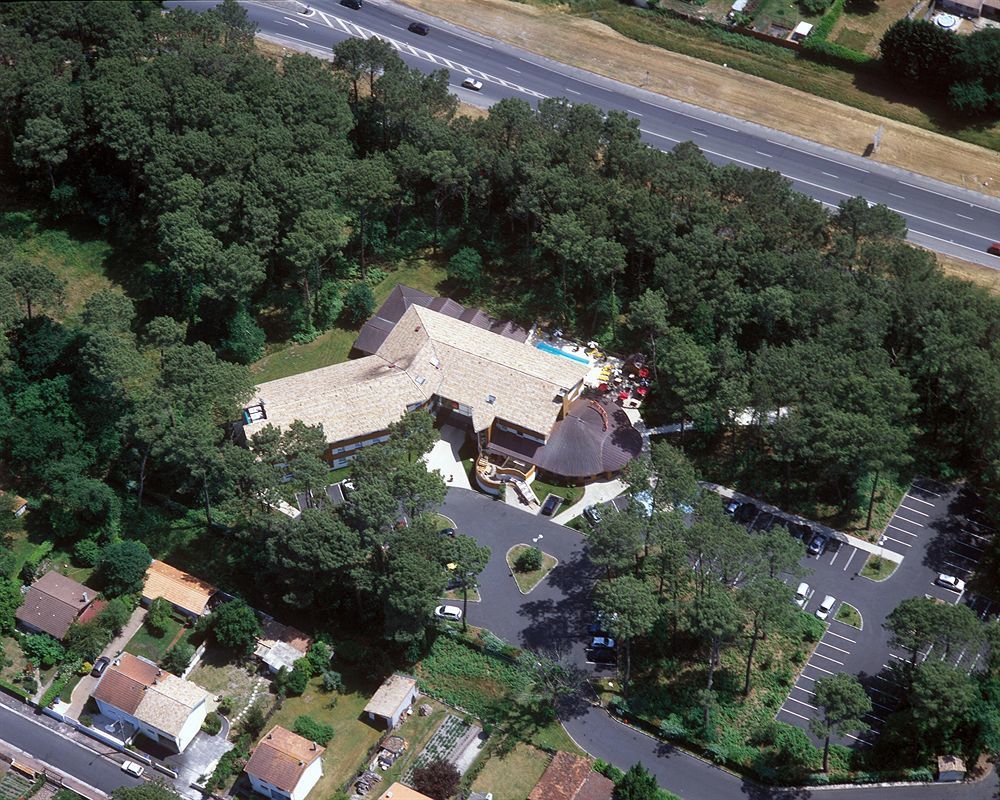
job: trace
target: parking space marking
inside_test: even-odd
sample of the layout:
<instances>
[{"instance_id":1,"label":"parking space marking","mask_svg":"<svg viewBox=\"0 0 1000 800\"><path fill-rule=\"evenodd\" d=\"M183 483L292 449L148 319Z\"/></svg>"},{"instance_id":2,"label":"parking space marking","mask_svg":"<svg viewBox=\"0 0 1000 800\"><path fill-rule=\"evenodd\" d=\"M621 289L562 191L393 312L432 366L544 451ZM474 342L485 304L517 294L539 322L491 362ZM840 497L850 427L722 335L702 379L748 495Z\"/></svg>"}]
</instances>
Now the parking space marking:
<instances>
[{"instance_id":1,"label":"parking space marking","mask_svg":"<svg viewBox=\"0 0 1000 800\"><path fill-rule=\"evenodd\" d=\"M912 547L912 545L910 544L894 538L884 534L883 538L900 544L907 547Z\"/></svg>"},{"instance_id":2,"label":"parking space marking","mask_svg":"<svg viewBox=\"0 0 1000 800\"><path fill-rule=\"evenodd\" d=\"M841 666L845 666L844 662L838 660L821 654L817 652L814 652L814 656L830 661L837 664Z\"/></svg>"},{"instance_id":3,"label":"parking space marking","mask_svg":"<svg viewBox=\"0 0 1000 800\"><path fill-rule=\"evenodd\" d=\"M935 504L917 497L913 495L908 493L906 497L913 500L924 504L934 508Z\"/></svg>"},{"instance_id":4,"label":"parking space marking","mask_svg":"<svg viewBox=\"0 0 1000 800\"><path fill-rule=\"evenodd\" d=\"M842 648L832 645L822 640L817 644L821 644L830 648L838 651L846 655L850 655L851 651L846 650Z\"/></svg>"},{"instance_id":5,"label":"parking space marking","mask_svg":"<svg viewBox=\"0 0 1000 800\"><path fill-rule=\"evenodd\" d=\"M815 693L800 686L796 684L792 688L793 691L798 690L803 692L811 696L816 696Z\"/></svg>"},{"instance_id":6,"label":"parking space marking","mask_svg":"<svg viewBox=\"0 0 1000 800\"><path fill-rule=\"evenodd\" d=\"M866 740L850 734L844 733L842 735L850 739L863 743L863 744L871 746L872 743ZM876 735L878 733L873 731Z\"/></svg>"},{"instance_id":7,"label":"parking space marking","mask_svg":"<svg viewBox=\"0 0 1000 800\"><path fill-rule=\"evenodd\" d=\"M811 667L817 670L825 673L831 675L835 675L836 673L818 666L807 661L807 666Z\"/></svg>"},{"instance_id":8,"label":"parking space marking","mask_svg":"<svg viewBox=\"0 0 1000 800\"><path fill-rule=\"evenodd\" d=\"M858 551L856 547L852 552L850 557L843 567L843 571L846 571L850 565L851 562Z\"/></svg>"},{"instance_id":9,"label":"parking space marking","mask_svg":"<svg viewBox=\"0 0 1000 800\"><path fill-rule=\"evenodd\" d=\"M799 718L807 721L811 721L811 718L810 718L789 710L782 706L779 710Z\"/></svg>"},{"instance_id":10,"label":"parking space marking","mask_svg":"<svg viewBox=\"0 0 1000 800\"><path fill-rule=\"evenodd\" d=\"M898 508L904 508L912 512L920 515L926 517L930 517L930 514L911 507L906 505L901 502Z\"/></svg>"},{"instance_id":11,"label":"parking space marking","mask_svg":"<svg viewBox=\"0 0 1000 800\"><path fill-rule=\"evenodd\" d=\"M886 525L887 528L891 528L904 534L909 535L916 538L919 534L914 533L898 527L890 523Z\"/></svg>"},{"instance_id":12,"label":"parking space marking","mask_svg":"<svg viewBox=\"0 0 1000 800\"><path fill-rule=\"evenodd\" d=\"M922 491L940 498L942 495L926 488L913 483L910 487L915 488L919 491Z\"/></svg>"},{"instance_id":13,"label":"parking space marking","mask_svg":"<svg viewBox=\"0 0 1000 800\"><path fill-rule=\"evenodd\" d=\"M830 635L835 636L839 638L855 644L858 643L854 640L830 630L826 632ZM845 624L844 622L840 624Z\"/></svg>"},{"instance_id":14,"label":"parking space marking","mask_svg":"<svg viewBox=\"0 0 1000 800\"><path fill-rule=\"evenodd\" d=\"M912 520L903 516L897 511L893 518L893 519L905 522L922 528L926 526L924 524L914 520Z\"/></svg>"},{"instance_id":15,"label":"parking space marking","mask_svg":"<svg viewBox=\"0 0 1000 800\"><path fill-rule=\"evenodd\" d=\"M834 554L833 558L831 559L830 564L832 566L841 552L841 549L838 549Z\"/></svg>"},{"instance_id":16,"label":"parking space marking","mask_svg":"<svg viewBox=\"0 0 1000 800\"><path fill-rule=\"evenodd\" d=\"M949 561L943 561L944 564L951 567L956 570L960 572L971 573L971 570L965 567L960 566Z\"/></svg>"},{"instance_id":17,"label":"parking space marking","mask_svg":"<svg viewBox=\"0 0 1000 800\"><path fill-rule=\"evenodd\" d=\"M818 707L792 697L788 697L788 700L795 702L813 709L818 711Z\"/></svg>"}]
</instances>

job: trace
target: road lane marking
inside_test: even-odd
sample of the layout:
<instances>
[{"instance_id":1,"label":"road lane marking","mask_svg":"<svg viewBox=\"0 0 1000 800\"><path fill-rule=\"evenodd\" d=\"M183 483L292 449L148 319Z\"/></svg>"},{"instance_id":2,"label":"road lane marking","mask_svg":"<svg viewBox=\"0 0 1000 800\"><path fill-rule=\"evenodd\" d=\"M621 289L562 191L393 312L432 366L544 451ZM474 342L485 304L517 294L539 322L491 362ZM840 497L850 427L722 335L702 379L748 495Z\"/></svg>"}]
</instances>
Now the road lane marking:
<instances>
[{"instance_id":1,"label":"road lane marking","mask_svg":"<svg viewBox=\"0 0 1000 800\"><path fill-rule=\"evenodd\" d=\"M843 572L847 570L851 562L858 551L857 548L854 548L848 560L843 567Z\"/></svg>"},{"instance_id":2,"label":"road lane marking","mask_svg":"<svg viewBox=\"0 0 1000 800\"><path fill-rule=\"evenodd\" d=\"M680 140L658 133L644 129L639 128L641 132L650 135L670 141L677 143L681 142Z\"/></svg>"},{"instance_id":3,"label":"road lane marking","mask_svg":"<svg viewBox=\"0 0 1000 800\"><path fill-rule=\"evenodd\" d=\"M644 115L643 114L630 109L626 109L626 113L632 114L638 117L642 117Z\"/></svg>"},{"instance_id":4,"label":"road lane marking","mask_svg":"<svg viewBox=\"0 0 1000 800\"><path fill-rule=\"evenodd\" d=\"M900 502L900 508L903 508L912 512L920 515L929 518L930 514L908 506Z\"/></svg>"},{"instance_id":5,"label":"road lane marking","mask_svg":"<svg viewBox=\"0 0 1000 800\"><path fill-rule=\"evenodd\" d=\"M813 157L817 158L848 168L868 174L870 174L869 170L855 166L802 149L774 140L768 139L767 141L773 144L800 152Z\"/></svg>"},{"instance_id":6,"label":"road lane marking","mask_svg":"<svg viewBox=\"0 0 1000 800\"><path fill-rule=\"evenodd\" d=\"M851 651L846 650L842 648L832 645L822 640L818 643L845 654L846 655L850 655Z\"/></svg>"},{"instance_id":7,"label":"road lane marking","mask_svg":"<svg viewBox=\"0 0 1000 800\"><path fill-rule=\"evenodd\" d=\"M571 89L564 87L566 91L576 95L581 95L581 92Z\"/></svg>"},{"instance_id":8,"label":"road lane marking","mask_svg":"<svg viewBox=\"0 0 1000 800\"><path fill-rule=\"evenodd\" d=\"M516 73L521 74L521 71L515 68L508 66L505 68Z\"/></svg>"},{"instance_id":9,"label":"road lane marking","mask_svg":"<svg viewBox=\"0 0 1000 800\"><path fill-rule=\"evenodd\" d=\"M960 199L956 197L899 180L899 183L918 190L934 194L954 201L966 205L995 213L1000 213L994 209L983 206Z\"/></svg>"},{"instance_id":10,"label":"road lane marking","mask_svg":"<svg viewBox=\"0 0 1000 800\"><path fill-rule=\"evenodd\" d=\"M692 133L699 136L708 137L709 134L700 131L694 130L693 129Z\"/></svg>"},{"instance_id":11,"label":"road lane marking","mask_svg":"<svg viewBox=\"0 0 1000 800\"><path fill-rule=\"evenodd\" d=\"M447 45L449 48L454 50L458 52L464 52L459 48L454 46L449 44L450 45Z\"/></svg>"},{"instance_id":12,"label":"road lane marking","mask_svg":"<svg viewBox=\"0 0 1000 800\"><path fill-rule=\"evenodd\" d=\"M856 196L846 192L840 191L793 176L787 173L781 173L787 178L795 182L797 182L837 194L846 197L851 197Z\"/></svg>"},{"instance_id":13,"label":"road lane marking","mask_svg":"<svg viewBox=\"0 0 1000 800\"><path fill-rule=\"evenodd\" d=\"M839 179L839 176L838 176L834 174L823 171L821 171L821 174L835 179Z\"/></svg>"},{"instance_id":14,"label":"road lane marking","mask_svg":"<svg viewBox=\"0 0 1000 800\"><path fill-rule=\"evenodd\" d=\"M275 24L279 24L283 26L288 26L288 23L284 22L282 22L279 20L274 20Z\"/></svg>"},{"instance_id":15,"label":"road lane marking","mask_svg":"<svg viewBox=\"0 0 1000 800\"><path fill-rule=\"evenodd\" d=\"M303 27L308 28L308 24L305 23L295 19L284 16L283 18L291 22L294 22L299 25Z\"/></svg>"},{"instance_id":16,"label":"road lane marking","mask_svg":"<svg viewBox=\"0 0 1000 800\"><path fill-rule=\"evenodd\" d=\"M802 679L808 680L814 683L818 680L816 679L811 677L803 673L799 676L800 681Z\"/></svg>"},{"instance_id":17,"label":"road lane marking","mask_svg":"<svg viewBox=\"0 0 1000 800\"><path fill-rule=\"evenodd\" d=\"M952 240L948 240L916 229L911 226L909 229L910 233L916 234L960 248L964 249L981 256L983 254L981 249L957 243ZM977 237L980 238L987 238L985 237Z\"/></svg>"},{"instance_id":18,"label":"road lane marking","mask_svg":"<svg viewBox=\"0 0 1000 800\"><path fill-rule=\"evenodd\" d=\"M775 156L772 154L757 150L754 151L758 153L758 154L763 155L767 157L773 158Z\"/></svg>"},{"instance_id":19,"label":"road lane marking","mask_svg":"<svg viewBox=\"0 0 1000 800\"><path fill-rule=\"evenodd\" d=\"M940 498L942 495L926 488L918 485L914 483L911 483L911 487L928 493Z\"/></svg>"},{"instance_id":20,"label":"road lane marking","mask_svg":"<svg viewBox=\"0 0 1000 800\"><path fill-rule=\"evenodd\" d=\"M839 549L834 553L832 560L831 558L830 565L832 566L842 551L843 550Z\"/></svg>"},{"instance_id":21,"label":"road lane marking","mask_svg":"<svg viewBox=\"0 0 1000 800\"><path fill-rule=\"evenodd\" d=\"M894 538L887 535L883 535L884 539L895 542L907 547L912 547L912 545L910 544Z\"/></svg>"},{"instance_id":22,"label":"road lane marking","mask_svg":"<svg viewBox=\"0 0 1000 800\"><path fill-rule=\"evenodd\" d=\"M828 629L827 634L831 635L855 644L858 643L854 640ZM843 624L847 623L840 623Z\"/></svg>"},{"instance_id":23,"label":"road lane marking","mask_svg":"<svg viewBox=\"0 0 1000 800\"><path fill-rule=\"evenodd\" d=\"M816 693L812 691L808 690L803 687L797 685L797 684L792 687L792 691L798 690L803 692L811 696L815 697Z\"/></svg>"},{"instance_id":24,"label":"road lane marking","mask_svg":"<svg viewBox=\"0 0 1000 800\"><path fill-rule=\"evenodd\" d=\"M908 493L907 493L906 497L925 504L929 506L934 507L935 504L916 497Z\"/></svg>"},{"instance_id":25,"label":"road lane marking","mask_svg":"<svg viewBox=\"0 0 1000 800\"><path fill-rule=\"evenodd\" d=\"M398 30L405 31L407 30L401 26L397 25L393 23L390 23L391 26L398 29Z\"/></svg>"},{"instance_id":26,"label":"road lane marking","mask_svg":"<svg viewBox=\"0 0 1000 800\"><path fill-rule=\"evenodd\" d=\"M703 148L703 152L705 152L734 162L739 163L758 169L766 169L761 165L760 165L745 161L740 159Z\"/></svg>"},{"instance_id":27,"label":"road lane marking","mask_svg":"<svg viewBox=\"0 0 1000 800\"><path fill-rule=\"evenodd\" d=\"M956 216L958 216L967 220L974 221L973 217L969 216L956 212Z\"/></svg>"},{"instance_id":28,"label":"road lane marking","mask_svg":"<svg viewBox=\"0 0 1000 800\"><path fill-rule=\"evenodd\" d=\"M905 200L906 198L905 196L890 192L888 192L889 195L897 198Z\"/></svg>"},{"instance_id":29,"label":"road lane marking","mask_svg":"<svg viewBox=\"0 0 1000 800\"><path fill-rule=\"evenodd\" d=\"M814 651L814 656L825 659L825 660L830 661L837 664L841 666L845 666L844 662L838 660L830 657L826 656Z\"/></svg>"}]
</instances>

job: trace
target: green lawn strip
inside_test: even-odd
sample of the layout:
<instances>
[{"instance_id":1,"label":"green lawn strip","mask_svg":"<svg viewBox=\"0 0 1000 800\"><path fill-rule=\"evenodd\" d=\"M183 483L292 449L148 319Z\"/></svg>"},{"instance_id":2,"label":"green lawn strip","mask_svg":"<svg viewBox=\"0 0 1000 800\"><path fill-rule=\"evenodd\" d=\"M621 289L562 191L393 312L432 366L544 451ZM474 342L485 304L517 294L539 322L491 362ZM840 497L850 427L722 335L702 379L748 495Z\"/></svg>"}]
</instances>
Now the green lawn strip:
<instances>
[{"instance_id":1,"label":"green lawn strip","mask_svg":"<svg viewBox=\"0 0 1000 800\"><path fill-rule=\"evenodd\" d=\"M159 664L174 638L183 626L181 622L175 618L170 618L165 631L162 636L156 634L149 628L147 623L143 624L125 647L125 651L137 656L140 656Z\"/></svg>"},{"instance_id":2,"label":"green lawn strip","mask_svg":"<svg viewBox=\"0 0 1000 800\"><path fill-rule=\"evenodd\" d=\"M524 800L542 775L550 760L549 754L526 743L518 743L511 751L504 755L494 755L489 758L472 785L472 790L485 794L490 792L495 800Z\"/></svg>"},{"instance_id":3,"label":"green lawn strip","mask_svg":"<svg viewBox=\"0 0 1000 800\"><path fill-rule=\"evenodd\" d=\"M59 694L61 700L66 703L70 703L71 701L73 691L84 675L77 671L66 683Z\"/></svg>"},{"instance_id":4,"label":"green lawn strip","mask_svg":"<svg viewBox=\"0 0 1000 800\"><path fill-rule=\"evenodd\" d=\"M852 626L860 630L863 626L862 618L859 611L853 606L843 601L835 614L835 619L841 622Z\"/></svg>"},{"instance_id":5,"label":"green lawn strip","mask_svg":"<svg viewBox=\"0 0 1000 800\"><path fill-rule=\"evenodd\" d=\"M521 592L526 594L532 591L559 562L555 557L543 552L542 568L529 572L520 572L515 569L515 563L519 553L532 548L526 544L519 544L514 546L507 552L506 559L508 565Z\"/></svg>"},{"instance_id":6,"label":"green lawn strip","mask_svg":"<svg viewBox=\"0 0 1000 800\"><path fill-rule=\"evenodd\" d=\"M532 482L531 487L540 502L544 502L545 498L550 494L555 494L563 498L563 503L556 513L560 513L573 506L583 497L584 491L583 487L571 486L561 486L547 483L538 479Z\"/></svg>"},{"instance_id":7,"label":"green lawn strip","mask_svg":"<svg viewBox=\"0 0 1000 800\"><path fill-rule=\"evenodd\" d=\"M217 697L229 697L233 699L233 714L239 713L247 706L253 691L259 680L259 675L251 673L239 665L230 663L230 654L215 647L209 647L206 651L198 665L187 678ZM266 713L275 702L275 696L268 691L266 682L256 701Z\"/></svg>"},{"instance_id":8,"label":"green lawn strip","mask_svg":"<svg viewBox=\"0 0 1000 800\"><path fill-rule=\"evenodd\" d=\"M896 562L879 556L875 554L870 554L860 572L861 576L877 582L883 581L889 578L895 571L898 566Z\"/></svg>"},{"instance_id":9,"label":"green lawn strip","mask_svg":"<svg viewBox=\"0 0 1000 800\"><path fill-rule=\"evenodd\" d=\"M443 530L447 528L457 529L458 527L456 523L450 518L445 515L438 513L432 513L431 517L436 530Z\"/></svg>"},{"instance_id":10,"label":"green lawn strip","mask_svg":"<svg viewBox=\"0 0 1000 800\"><path fill-rule=\"evenodd\" d=\"M447 590L443 598L450 601L464 601L463 591L459 589L460 590ZM468 592L468 602L481 602L481 596L478 589L470 589Z\"/></svg>"},{"instance_id":11,"label":"green lawn strip","mask_svg":"<svg viewBox=\"0 0 1000 800\"><path fill-rule=\"evenodd\" d=\"M255 380L264 382L346 361L359 330L334 327L307 344L283 343L272 345L270 352L252 366ZM393 270L373 289L377 306L385 300L396 285L401 284L432 294L437 294L439 285L446 279L445 269L426 259L417 259Z\"/></svg>"}]
</instances>

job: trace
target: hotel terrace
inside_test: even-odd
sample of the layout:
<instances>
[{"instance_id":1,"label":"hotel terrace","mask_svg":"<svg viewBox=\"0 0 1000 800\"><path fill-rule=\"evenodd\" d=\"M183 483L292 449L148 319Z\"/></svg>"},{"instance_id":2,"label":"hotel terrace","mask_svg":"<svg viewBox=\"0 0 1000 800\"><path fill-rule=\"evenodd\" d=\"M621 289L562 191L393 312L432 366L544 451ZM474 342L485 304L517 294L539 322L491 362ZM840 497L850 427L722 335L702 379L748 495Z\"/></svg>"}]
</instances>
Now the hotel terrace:
<instances>
[{"instance_id":1,"label":"hotel terrace","mask_svg":"<svg viewBox=\"0 0 1000 800\"><path fill-rule=\"evenodd\" d=\"M321 424L329 443L327 458L333 468L344 466L362 448L388 439L387 427L410 410L423 408L466 430L478 447L477 480L482 489L499 495L508 481L522 486L533 481L537 470L561 480L579 483L618 472L641 448L641 438L622 411L602 398L583 397L588 365L541 350L524 341L528 334L510 323L499 323L483 313L400 286L363 329L355 345L355 352L371 352L359 358L259 385L257 399L244 412L244 432L248 440L269 423L283 429L296 419L310 425Z\"/></svg>"}]
</instances>

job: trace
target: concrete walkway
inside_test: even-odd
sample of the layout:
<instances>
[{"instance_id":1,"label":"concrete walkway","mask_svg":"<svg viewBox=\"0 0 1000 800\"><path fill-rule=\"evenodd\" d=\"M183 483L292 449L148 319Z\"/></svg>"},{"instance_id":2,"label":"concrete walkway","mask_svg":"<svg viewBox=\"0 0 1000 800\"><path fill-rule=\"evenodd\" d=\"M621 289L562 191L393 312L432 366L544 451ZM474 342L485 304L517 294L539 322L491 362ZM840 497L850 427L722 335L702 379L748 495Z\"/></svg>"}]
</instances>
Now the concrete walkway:
<instances>
[{"instance_id":1,"label":"concrete walkway","mask_svg":"<svg viewBox=\"0 0 1000 800\"><path fill-rule=\"evenodd\" d=\"M438 469L443 476L448 487L472 489L464 464L460 461L459 452L466 439L466 433L458 428L445 424L440 430L441 438L424 458L429 470Z\"/></svg>"},{"instance_id":2,"label":"concrete walkway","mask_svg":"<svg viewBox=\"0 0 1000 800\"><path fill-rule=\"evenodd\" d=\"M627 487L620 479L612 479L611 480L587 484L584 488L584 493L582 499L565 511L552 518L554 522L564 525L573 519L581 515L587 506L609 502L624 492Z\"/></svg>"},{"instance_id":3,"label":"concrete walkway","mask_svg":"<svg viewBox=\"0 0 1000 800\"><path fill-rule=\"evenodd\" d=\"M148 610L140 605L134 610L122 632L104 650L102 654L112 660L121 653L127 644L143 624ZM62 712L73 719L78 719L83 710L86 703L100 679L95 678L88 674L82 678L73 690L70 705Z\"/></svg>"}]
</instances>

